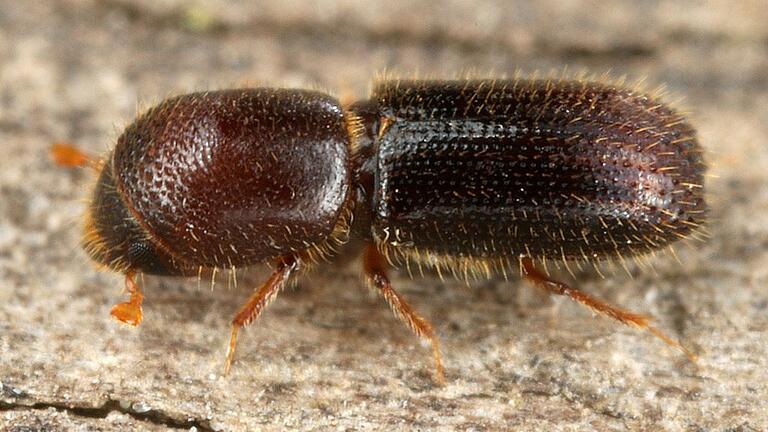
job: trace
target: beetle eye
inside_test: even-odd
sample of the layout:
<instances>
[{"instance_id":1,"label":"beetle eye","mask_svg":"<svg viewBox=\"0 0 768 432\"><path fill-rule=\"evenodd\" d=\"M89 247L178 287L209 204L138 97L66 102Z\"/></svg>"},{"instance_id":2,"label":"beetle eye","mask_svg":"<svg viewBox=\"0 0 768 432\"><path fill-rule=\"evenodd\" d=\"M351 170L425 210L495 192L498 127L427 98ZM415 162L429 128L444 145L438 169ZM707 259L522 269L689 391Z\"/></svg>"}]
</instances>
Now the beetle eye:
<instances>
[{"instance_id":1,"label":"beetle eye","mask_svg":"<svg viewBox=\"0 0 768 432\"><path fill-rule=\"evenodd\" d=\"M163 251L158 249L152 243L144 241L129 240L128 246L125 255L129 267L134 270L138 270L149 274L164 275L179 275L179 269L175 268L173 263Z\"/></svg>"},{"instance_id":2,"label":"beetle eye","mask_svg":"<svg viewBox=\"0 0 768 432\"><path fill-rule=\"evenodd\" d=\"M152 249L148 244L143 242L131 241L129 244L127 251L127 260L134 266L140 268L150 266L155 263L156 257Z\"/></svg>"}]
</instances>

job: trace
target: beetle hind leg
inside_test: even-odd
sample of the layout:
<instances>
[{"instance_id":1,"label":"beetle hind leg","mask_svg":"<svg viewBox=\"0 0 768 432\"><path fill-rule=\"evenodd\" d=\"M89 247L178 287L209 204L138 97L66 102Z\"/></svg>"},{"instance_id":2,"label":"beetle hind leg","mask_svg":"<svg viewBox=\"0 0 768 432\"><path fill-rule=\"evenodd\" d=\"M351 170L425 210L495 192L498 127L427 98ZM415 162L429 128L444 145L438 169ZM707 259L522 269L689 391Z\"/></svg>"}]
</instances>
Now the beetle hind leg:
<instances>
[{"instance_id":1,"label":"beetle hind leg","mask_svg":"<svg viewBox=\"0 0 768 432\"><path fill-rule=\"evenodd\" d=\"M369 283L387 302L394 314L419 337L429 341L431 345L435 368L434 378L437 384L445 383L444 372L439 347L438 339L431 324L416 313L398 292L394 290L386 273L386 265L385 260L373 244L368 244L363 253L363 271Z\"/></svg>"},{"instance_id":2,"label":"beetle hind leg","mask_svg":"<svg viewBox=\"0 0 768 432\"><path fill-rule=\"evenodd\" d=\"M638 314L619 308L559 281L553 279L536 269L531 258L527 257L521 257L520 262L523 277L528 280L536 286L541 288L552 294L563 295L599 314L609 317L625 325L645 330L661 340L668 345L684 353L692 362L696 362L696 355L676 341L667 336L658 329L649 324L650 318L644 315Z\"/></svg>"}]
</instances>

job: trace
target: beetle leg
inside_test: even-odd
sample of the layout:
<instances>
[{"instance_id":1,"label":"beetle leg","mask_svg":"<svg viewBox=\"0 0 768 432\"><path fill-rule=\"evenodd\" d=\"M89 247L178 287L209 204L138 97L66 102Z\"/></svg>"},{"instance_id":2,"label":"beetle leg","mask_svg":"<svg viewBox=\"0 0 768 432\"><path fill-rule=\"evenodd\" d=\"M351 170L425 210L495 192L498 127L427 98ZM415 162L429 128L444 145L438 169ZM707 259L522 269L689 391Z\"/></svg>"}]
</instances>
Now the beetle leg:
<instances>
[{"instance_id":1,"label":"beetle leg","mask_svg":"<svg viewBox=\"0 0 768 432\"><path fill-rule=\"evenodd\" d=\"M430 323L416 313L407 303L400 294L393 289L389 279L386 274L386 266L385 261L375 246L369 243L363 253L363 270L367 280L387 302L395 315L418 336L429 341L431 345L435 366L435 381L442 385L445 381L438 340Z\"/></svg>"},{"instance_id":2,"label":"beetle leg","mask_svg":"<svg viewBox=\"0 0 768 432\"><path fill-rule=\"evenodd\" d=\"M670 346L683 352L692 362L696 362L696 355L676 341L670 338L653 326L649 325L649 317L631 312L611 305L578 289L553 279L536 269L531 258L521 256L520 261L523 277L539 287L553 294L564 295L597 313L607 316L625 325L646 330Z\"/></svg>"},{"instance_id":3,"label":"beetle leg","mask_svg":"<svg viewBox=\"0 0 768 432\"><path fill-rule=\"evenodd\" d=\"M228 374L233 360L238 332L240 328L249 324L257 318L260 314L276 297L279 292L288 284L295 272L300 266L300 262L298 258L294 256L290 256L281 259L278 263L276 268L264 284L254 291L232 320L231 326L231 333L225 363L224 375Z\"/></svg>"},{"instance_id":4,"label":"beetle leg","mask_svg":"<svg viewBox=\"0 0 768 432\"><path fill-rule=\"evenodd\" d=\"M110 315L117 320L128 325L135 326L139 325L142 319L142 307L143 295L139 286L135 280L135 271L128 271L125 276L125 285L126 289L130 295L129 301L116 304L111 308Z\"/></svg>"}]
</instances>

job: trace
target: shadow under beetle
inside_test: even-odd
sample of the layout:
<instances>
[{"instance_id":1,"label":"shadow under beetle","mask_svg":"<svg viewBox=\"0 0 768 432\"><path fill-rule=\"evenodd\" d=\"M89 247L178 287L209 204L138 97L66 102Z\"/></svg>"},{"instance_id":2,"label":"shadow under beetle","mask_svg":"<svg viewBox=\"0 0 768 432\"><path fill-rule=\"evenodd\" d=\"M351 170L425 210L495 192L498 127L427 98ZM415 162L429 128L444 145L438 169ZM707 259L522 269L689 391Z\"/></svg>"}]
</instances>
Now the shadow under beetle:
<instances>
[{"instance_id":1,"label":"shadow under beetle","mask_svg":"<svg viewBox=\"0 0 768 432\"><path fill-rule=\"evenodd\" d=\"M233 360L238 330L255 319L286 285L302 271L333 255L333 249L353 238L363 239L362 264L368 283L383 296L398 318L417 335L431 342L437 383L445 381L438 341L431 324L415 312L389 282L387 265L431 267L442 277L446 273L464 280L502 275L519 268L523 277L549 292L563 295L621 323L645 329L695 359L693 354L649 324L647 318L613 306L554 279L534 266L535 261L589 262L636 257L693 235L704 221L706 210L702 185L705 168L695 133L683 116L651 95L618 85L578 80L386 80L376 83L369 99L343 106L333 97L315 91L263 88L202 92L171 98L148 110L124 131L106 161L91 160L70 147L56 145L52 154L62 164L95 166L100 173L85 220L83 246L97 264L124 274L130 300L112 307L112 317L135 326L141 321L142 293L134 277L140 273L163 275L198 275L206 269L230 269L270 262L274 272L248 299L233 318L225 368L227 373Z\"/></svg>"}]
</instances>

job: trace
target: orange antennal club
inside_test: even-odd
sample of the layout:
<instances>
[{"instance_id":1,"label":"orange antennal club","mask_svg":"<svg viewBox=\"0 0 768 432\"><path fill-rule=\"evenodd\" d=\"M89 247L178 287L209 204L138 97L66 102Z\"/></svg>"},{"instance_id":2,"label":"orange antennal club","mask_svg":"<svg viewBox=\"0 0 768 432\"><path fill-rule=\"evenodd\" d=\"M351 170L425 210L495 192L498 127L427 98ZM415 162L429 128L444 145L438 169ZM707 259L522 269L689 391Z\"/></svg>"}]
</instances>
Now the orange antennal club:
<instances>
[{"instance_id":1,"label":"orange antennal club","mask_svg":"<svg viewBox=\"0 0 768 432\"><path fill-rule=\"evenodd\" d=\"M63 167L89 167L95 169L99 169L101 164L100 160L78 149L78 148L71 144L63 142L58 142L51 145L49 152L51 158L54 162L56 164Z\"/></svg>"}]
</instances>

